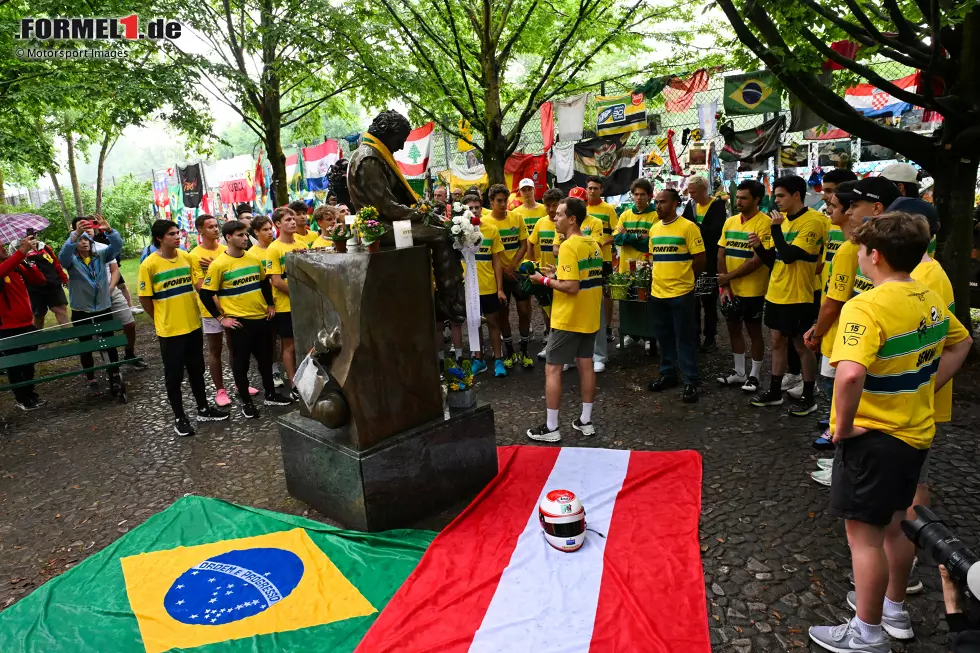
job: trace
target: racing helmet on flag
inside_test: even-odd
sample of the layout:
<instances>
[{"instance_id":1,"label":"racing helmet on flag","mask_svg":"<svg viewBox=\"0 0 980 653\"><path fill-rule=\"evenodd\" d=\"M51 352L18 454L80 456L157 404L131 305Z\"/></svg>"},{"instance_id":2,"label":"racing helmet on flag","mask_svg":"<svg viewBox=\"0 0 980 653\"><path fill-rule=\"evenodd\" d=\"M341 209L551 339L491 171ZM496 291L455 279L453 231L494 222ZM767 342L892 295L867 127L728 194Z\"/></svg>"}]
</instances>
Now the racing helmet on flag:
<instances>
[{"instance_id":1,"label":"racing helmet on flag","mask_svg":"<svg viewBox=\"0 0 980 653\"><path fill-rule=\"evenodd\" d=\"M570 552L578 550L584 543L586 532L585 510L579 498L572 491L561 489L549 491L542 500L539 506L539 520L546 539L551 546L561 551Z\"/></svg>"}]
</instances>

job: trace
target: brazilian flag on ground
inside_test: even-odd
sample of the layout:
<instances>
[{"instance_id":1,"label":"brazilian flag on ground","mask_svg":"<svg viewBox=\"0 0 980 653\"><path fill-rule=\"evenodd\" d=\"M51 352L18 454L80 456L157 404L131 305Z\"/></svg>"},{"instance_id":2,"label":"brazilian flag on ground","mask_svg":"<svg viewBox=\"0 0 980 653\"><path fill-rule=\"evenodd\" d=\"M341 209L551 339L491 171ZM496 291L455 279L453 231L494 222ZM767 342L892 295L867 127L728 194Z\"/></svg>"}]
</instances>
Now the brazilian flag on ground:
<instances>
[{"instance_id":1,"label":"brazilian flag on ground","mask_svg":"<svg viewBox=\"0 0 980 653\"><path fill-rule=\"evenodd\" d=\"M197 653L256 653L278 651L328 651L335 653L352 652L382 609L413 570L436 534L430 531L403 530L374 534L341 530L307 519L194 496L182 499L76 567L51 580L0 614L0 651L7 653L36 652L115 653L186 651Z\"/></svg>"}]
</instances>

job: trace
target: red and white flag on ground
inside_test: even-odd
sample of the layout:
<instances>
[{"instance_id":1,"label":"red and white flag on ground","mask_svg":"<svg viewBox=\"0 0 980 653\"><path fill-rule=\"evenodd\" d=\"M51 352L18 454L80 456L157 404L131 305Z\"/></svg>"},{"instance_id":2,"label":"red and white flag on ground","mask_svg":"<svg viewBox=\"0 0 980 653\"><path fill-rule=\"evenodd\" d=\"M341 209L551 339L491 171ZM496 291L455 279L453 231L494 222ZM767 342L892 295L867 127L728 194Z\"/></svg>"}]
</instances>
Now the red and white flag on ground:
<instances>
[{"instance_id":1,"label":"red and white flag on ground","mask_svg":"<svg viewBox=\"0 0 980 653\"><path fill-rule=\"evenodd\" d=\"M392 153L399 166L403 175L407 177L418 177L424 175L428 167L431 138L434 128L434 122L429 123L411 131L403 148L396 152Z\"/></svg>"},{"instance_id":2,"label":"red and white flag on ground","mask_svg":"<svg viewBox=\"0 0 980 653\"><path fill-rule=\"evenodd\" d=\"M707 653L710 649L698 532L701 484L701 457L694 451L663 453L580 448L512 447L499 448L500 474L433 542L416 569L384 609L357 649L357 653L542 652L560 650L564 653ZM545 492L565 488L578 494L585 507L589 531L582 549L566 554L548 546L538 523L537 507Z\"/></svg>"}]
</instances>

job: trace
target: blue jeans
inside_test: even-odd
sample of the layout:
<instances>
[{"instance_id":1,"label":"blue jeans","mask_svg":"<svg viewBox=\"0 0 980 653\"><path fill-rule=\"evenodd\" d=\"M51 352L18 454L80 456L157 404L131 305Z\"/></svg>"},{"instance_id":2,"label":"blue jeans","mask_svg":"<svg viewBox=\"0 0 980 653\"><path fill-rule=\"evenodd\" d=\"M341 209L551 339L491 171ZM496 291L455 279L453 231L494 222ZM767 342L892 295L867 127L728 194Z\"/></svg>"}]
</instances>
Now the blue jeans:
<instances>
[{"instance_id":1,"label":"blue jeans","mask_svg":"<svg viewBox=\"0 0 980 653\"><path fill-rule=\"evenodd\" d=\"M685 384L697 386L700 381L698 370L698 332L695 320L695 306L696 300L693 291L685 295L666 299L653 297L649 298L654 331L660 347L660 372L662 376L678 376L678 364Z\"/></svg>"}]
</instances>

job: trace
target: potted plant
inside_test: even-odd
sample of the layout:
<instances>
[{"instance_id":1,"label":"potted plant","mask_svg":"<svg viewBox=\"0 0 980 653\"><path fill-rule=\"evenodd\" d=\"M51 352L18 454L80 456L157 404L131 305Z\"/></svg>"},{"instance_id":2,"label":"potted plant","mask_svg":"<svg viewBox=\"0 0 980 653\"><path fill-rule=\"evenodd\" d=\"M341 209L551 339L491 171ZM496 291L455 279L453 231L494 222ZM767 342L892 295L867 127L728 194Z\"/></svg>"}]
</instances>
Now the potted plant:
<instances>
[{"instance_id":1,"label":"potted plant","mask_svg":"<svg viewBox=\"0 0 980 653\"><path fill-rule=\"evenodd\" d=\"M607 284L609 291L610 298L614 300L627 300L628 292L630 285L630 275L625 273L615 272L607 277Z\"/></svg>"},{"instance_id":2,"label":"potted plant","mask_svg":"<svg viewBox=\"0 0 980 653\"><path fill-rule=\"evenodd\" d=\"M358 213L355 222L355 226L362 240L367 247L368 251L373 253L380 251L380 244L379 239L385 234L387 230L384 224L380 222L378 210L372 206L368 206L361 209Z\"/></svg>"},{"instance_id":3,"label":"potted plant","mask_svg":"<svg viewBox=\"0 0 980 653\"><path fill-rule=\"evenodd\" d=\"M632 284L636 292L636 299L639 301L647 301L651 286L652 276L652 271L650 265L646 264L641 264L637 269L633 277Z\"/></svg>"},{"instance_id":4,"label":"potted plant","mask_svg":"<svg viewBox=\"0 0 980 653\"><path fill-rule=\"evenodd\" d=\"M444 376L447 393L446 398L447 404L450 409L464 409L472 407L476 402L476 395L474 387L475 380L472 371L472 365L470 360L464 360L461 365L453 361L451 357L446 357L444 365Z\"/></svg>"},{"instance_id":5,"label":"potted plant","mask_svg":"<svg viewBox=\"0 0 980 653\"><path fill-rule=\"evenodd\" d=\"M332 229L328 231L326 235L333 241L335 252L344 253L347 251L347 240L353 236L353 232L347 224L339 221Z\"/></svg>"}]
</instances>

